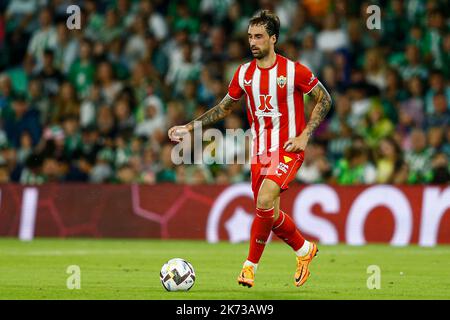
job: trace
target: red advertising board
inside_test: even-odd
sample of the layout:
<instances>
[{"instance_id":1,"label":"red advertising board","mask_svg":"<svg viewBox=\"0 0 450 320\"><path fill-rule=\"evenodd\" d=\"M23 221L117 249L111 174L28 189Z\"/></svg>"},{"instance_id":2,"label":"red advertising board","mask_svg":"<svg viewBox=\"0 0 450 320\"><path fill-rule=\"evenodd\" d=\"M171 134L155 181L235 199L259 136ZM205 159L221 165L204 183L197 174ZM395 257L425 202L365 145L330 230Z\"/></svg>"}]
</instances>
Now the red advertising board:
<instances>
[{"instance_id":1,"label":"red advertising board","mask_svg":"<svg viewBox=\"0 0 450 320\"><path fill-rule=\"evenodd\" d=\"M0 236L19 237L26 240L35 237L97 237L201 239L211 242L224 241L236 242L248 240L254 209L250 184L245 183L226 186L211 185L191 186L169 184L147 185L126 185L56 184L38 186L0 185ZM302 185L294 184L281 196L281 208L293 217L297 225L306 237L326 244L345 243L357 245L375 242L390 243L394 245L418 244L423 246L450 243L450 186L403 186L380 185L347 187L324 185Z\"/></svg>"}]
</instances>

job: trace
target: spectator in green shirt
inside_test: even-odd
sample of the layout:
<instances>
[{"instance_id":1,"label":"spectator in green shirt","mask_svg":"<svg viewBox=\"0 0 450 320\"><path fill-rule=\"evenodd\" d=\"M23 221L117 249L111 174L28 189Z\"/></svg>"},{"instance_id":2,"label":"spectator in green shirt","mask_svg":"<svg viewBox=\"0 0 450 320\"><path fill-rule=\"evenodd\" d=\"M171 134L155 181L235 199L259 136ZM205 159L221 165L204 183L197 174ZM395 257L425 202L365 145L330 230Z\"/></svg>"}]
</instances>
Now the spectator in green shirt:
<instances>
[{"instance_id":1,"label":"spectator in green shirt","mask_svg":"<svg viewBox=\"0 0 450 320\"><path fill-rule=\"evenodd\" d=\"M390 135L391 135L394 130L394 126L392 122L386 117L385 117L383 108L380 102L377 100L373 102L372 101L372 105L365 120L363 135L368 146L373 147L378 144L381 139Z\"/></svg>"},{"instance_id":2,"label":"spectator in green shirt","mask_svg":"<svg viewBox=\"0 0 450 320\"><path fill-rule=\"evenodd\" d=\"M96 36L98 40L104 43L110 43L114 39L120 37L124 34L124 29L121 24L119 20L118 12L115 8L111 8L107 10L105 16L105 20L104 22L97 31Z\"/></svg>"},{"instance_id":3,"label":"spectator in green shirt","mask_svg":"<svg viewBox=\"0 0 450 320\"><path fill-rule=\"evenodd\" d=\"M156 176L157 183L158 182L176 182L176 175L175 166L171 159L172 145L170 144L166 144L162 147L161 152L160 163L160 167Z\"/></svg>"},{"instance_id":4,"label":"spectator in green shirt","mask_svg":"<svg viewBox=\"0 0 450 320\"><path fill-rule=\"evenodd\" d=\"M382 139L375 153L375 157L377 172L376 183L387 183L402 184L406 183L408 176L408 168L407 164L403 161L402 151L398 143L391 137L387 137Z\"/></svg>"},{"instance_id":5,"label":"spectator in green shirt","mask_svg":"<svg viewBox=\"0 0 450 320\"><path fill-rule=\"evenodd\" d=\"M376 171L373 165L368 161L368 157L367 150L364 148L352 146L345 152L345 158L341 159L337 164L334 173L335 181L339 184L344 185L367 184L375 183Z\"/></svg>"},{"instance_id":6,"label":"spectator in green shirt","mask_svg":"<svg viewBox=\"0 0 450 320\"><path fill-rule=\"evenodd\" d=\"M414 129L411 134L411 150L406 152L405 159L410 169L408 180L409 183L425 183L429 182L432 178L430 165L431 163L431 150L427 148L426 141L426 137L424 132L420 129Z\"/></svg>"},{"instance_id":7,"label":"spectator in green shirt","mask_svg":"<svg viewBox=\"0 0 450 320\"><path fill-rule=\"evenodd\" d=\"M85 97L88 95L90 86L93 82L95 74L95 65L93 62L91 57L92 47L91 41L87 39L83 39L80 44L79 57L71 66L69 72L69 79L74 86L80 97Z\"/></svg>"}]
</instances>

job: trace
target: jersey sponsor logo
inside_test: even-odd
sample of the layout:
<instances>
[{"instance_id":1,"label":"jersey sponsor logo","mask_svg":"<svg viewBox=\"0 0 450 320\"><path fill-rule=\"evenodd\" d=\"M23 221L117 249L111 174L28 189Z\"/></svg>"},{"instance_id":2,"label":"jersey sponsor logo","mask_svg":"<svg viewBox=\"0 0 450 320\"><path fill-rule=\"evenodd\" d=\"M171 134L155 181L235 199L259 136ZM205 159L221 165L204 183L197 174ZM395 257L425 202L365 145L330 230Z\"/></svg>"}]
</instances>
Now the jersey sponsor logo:
<instances>
[{"instance_id":1,"label":"jersey sponsor logo","mask_svg":"<svg viewBox=\"0 0 450 320\"><path fill-rule=\"evenodd\" d=\"M285 76L281 75L280 77L277 77L277 85L281 88L282 88L286 85L287 81L287 78Z\"/></svg>"},{"instance_id":2,"label":"jersey sponsor logo","mask_svg":"<svg viewBox=\"0 0 450 320\"><path fill-rule=\"evenodd\" d=\"M281 116L281 112L280 114L277 110L274 110L274 108L271 104L270 101L272 97L271 95L260 95L260 104L257 108L257 110L255 113L256 116L267 117L277 117Z\"/></svg>"}]
</instances>

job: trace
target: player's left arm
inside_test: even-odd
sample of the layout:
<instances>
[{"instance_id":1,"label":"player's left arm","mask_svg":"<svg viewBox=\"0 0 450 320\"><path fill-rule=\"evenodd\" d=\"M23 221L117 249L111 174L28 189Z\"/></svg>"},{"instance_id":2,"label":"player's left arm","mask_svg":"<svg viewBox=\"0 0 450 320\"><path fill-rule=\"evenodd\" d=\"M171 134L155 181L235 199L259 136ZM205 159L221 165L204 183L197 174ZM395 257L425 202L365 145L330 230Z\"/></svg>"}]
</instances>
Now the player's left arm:
<instances>
[{"instance_id":1,"label":"player's left arm","mask_svg":"<svg viewBox=\"0 0 450 320\"><path fill-rule=\"evenodd\" d=\"M320 81L315 85L315 87L307 94L315 100L316 104L312 112L309 120L306 127L298 137L292 138L287 141L284 145L284 149L289 152L299 152L305 149L308 142L314 131L322 122L329 111L332 104L332 100L330 95L324 86L323 86Z\"/></svg>"},{"instance_id":2,"label":"player's left arm","mask_svg":"<svg viewBox=\"0 0 450 320\"><path fill-rule=\"evenodd\" d=\"M311 137L314 131L320 124L324 119L331 108L332 102L331 96L321 82L319 81L313 89L308 95L315 100L316 104L313 110L309 121L304 131L308 136L308 138Z\"/></svg>"}]
</instances>

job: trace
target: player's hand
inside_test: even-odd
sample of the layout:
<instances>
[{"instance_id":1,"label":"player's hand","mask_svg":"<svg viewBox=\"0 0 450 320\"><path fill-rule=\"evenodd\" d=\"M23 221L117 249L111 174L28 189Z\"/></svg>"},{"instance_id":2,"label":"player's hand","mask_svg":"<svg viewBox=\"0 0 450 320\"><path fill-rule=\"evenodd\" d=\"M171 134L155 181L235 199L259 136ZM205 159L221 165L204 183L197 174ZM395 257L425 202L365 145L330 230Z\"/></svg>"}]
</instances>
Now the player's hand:
<instances>
[{"instance_id":1,"label":"player's hand","mask_svg":"<svg viewBox=\"0 0 450 320\"><path fill-rule=\"evenodd\" d=\"M306 132L306 130L304 130L300 136L294 138L290 138L290 139L286 141L283 147L287 152L300 152L305 150L308 142L309 138Z\"/></svg>"},{"instance_id":2,"label":"player's hand","mask_svg":"<svg viewBox=\"0 0 450 320\"><path fill-rule=\"evenodd\" d=\"M169 138L171 141L178 142L182 141L182 140L184 136L185 135L189 133L189 130L187 126L174 126L168 130L168 134Z\"/></svg>"}]
</instances>

